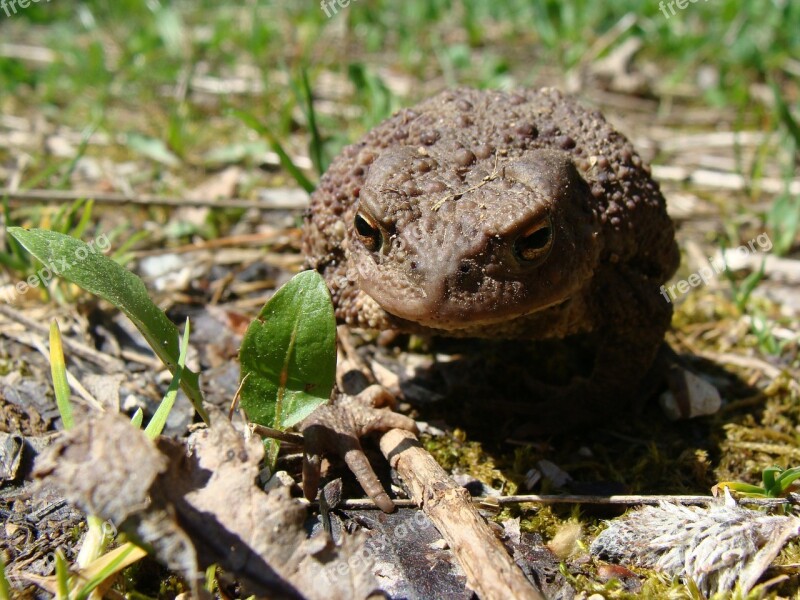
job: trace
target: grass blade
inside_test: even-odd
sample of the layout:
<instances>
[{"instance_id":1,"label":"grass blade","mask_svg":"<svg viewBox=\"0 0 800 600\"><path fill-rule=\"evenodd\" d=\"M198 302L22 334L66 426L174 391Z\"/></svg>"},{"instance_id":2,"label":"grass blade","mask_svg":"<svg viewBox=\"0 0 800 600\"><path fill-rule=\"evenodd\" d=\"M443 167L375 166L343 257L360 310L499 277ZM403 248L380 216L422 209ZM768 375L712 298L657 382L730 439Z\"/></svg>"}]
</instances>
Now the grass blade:
<instances>
[{"instance_id":1,"label":"grass blade","mask_svg":"<svg viewBox=\"0 0 800 600\"><path fill-rule=\"evenodd\" d=\"M294 163L289 155L285 151L279 141L268 128L251 115L239 110L234 110L233 114L238 118L246 125L267 139L272 149L279 157L281 164L304 190L309 193L314 192L315 186Z\"/></svg>"},{"instance_id":2,"label":"grass blade","mask_svg":"<svg viewBox=\"0 0 800 600\"><path fill-rule=\"evenodd\" d=\"M145 430L145 434L151 439L154 439L161 434L166 424L167 419L176 399L178 389L185 366L185 362L188 349L188 343L190 332L190 323L188 318L187 318L178 361L178 367L174 373L173 378L167 391L162 401Z\"/></svg>"},{"instance_id":3,"label":"grass blade","mask_svg":"<svg viewBox=\"0 0 800 600\"><path fill-rule=\"evenodd\" d=\"M68 430L74 426L74 421L70 399L70 388L67 379L65 361L61 336L57 321L53 320L51 323L49 336L50 346L50 353L51 373L53 381L53 385L58 409L65 429Z\"/></svg>"},{"instance_id":4,"label":"grass blade","mask_svg":"<svg viewBox=\"0 0 800 600\"><path fill-rule=\"evenodd\" d=\"M0 555L0 600L10 600L10 595L11 587L9 582L6 576L6 565L2 555Z\"/></svg>"},{"instance_id":5,"label":"grass blade","mask_svg":"<svg viewBox=\"0 0 800 600\"><path fill-rule=\"evenodd\" d=\"M143 422L143 412L141 408L137 408L137 409L131 419L131 424L136 428L140 430Z\"/></svg>"},{"instance_id":6,"label":"grass blade","mask_svg":"<svg viewBox=\"0 0 800 600\"><path fill-rule=\"evenodd\" d=\"M55 553L55 564L56 586L56 596L57 600L69 600L69 574L67 564L61 549L57 549Z\"/></svg>"},{"instance_id":7,"label":"grass blade","mask_svg":"<svg viewBox=\"0 0 800 600\"><path fill-rule=\"evenodd\" d=\"M81 576L89 581L75 594L75 600L85 600L93 590L110 577L146 556L146 551L129 542L101 556L81 572Z\"/></svg>"}]
</instances>

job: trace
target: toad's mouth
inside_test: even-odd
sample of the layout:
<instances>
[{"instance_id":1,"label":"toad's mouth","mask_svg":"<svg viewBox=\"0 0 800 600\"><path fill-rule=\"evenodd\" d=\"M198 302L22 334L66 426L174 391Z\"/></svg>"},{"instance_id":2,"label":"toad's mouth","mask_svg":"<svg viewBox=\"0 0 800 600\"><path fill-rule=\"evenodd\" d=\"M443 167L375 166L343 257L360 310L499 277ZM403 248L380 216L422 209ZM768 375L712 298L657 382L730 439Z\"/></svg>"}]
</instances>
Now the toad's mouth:
<instances>
[{"instance_id":1,"label":"toad's mouth","mask_svg":"<svg viewBox=\"0 0 800 600\"><path fill-rule=\"evenodd\" d=\"M455 331L479 328L503 323L538 313L550 309L562 307L571 301L571 295L542 303L532 303L521 305L512 303L504 304L498 303L486 306L451 302L437 305L433 303L403 299L397 297L383 301L373 298L390 315L404 321L428 328L446 331Z\"/></svg>"}]
</instances>

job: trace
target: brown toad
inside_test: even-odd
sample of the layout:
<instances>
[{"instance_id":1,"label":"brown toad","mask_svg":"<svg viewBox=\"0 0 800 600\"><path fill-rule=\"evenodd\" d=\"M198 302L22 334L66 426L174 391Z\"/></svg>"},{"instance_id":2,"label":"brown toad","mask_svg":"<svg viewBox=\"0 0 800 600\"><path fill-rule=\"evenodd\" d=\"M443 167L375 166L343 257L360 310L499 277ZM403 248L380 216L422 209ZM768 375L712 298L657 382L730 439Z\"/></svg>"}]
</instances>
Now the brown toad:
<instances>
[{"instance_id":1,"label":"brown toad","mask_svg":"<svg viewBox=\"0 0 800 600\"><path fill-rule=\"evenodd\" d=\"M545 402L531 402L527 412L541 420L579 421L592 417L592 406L608 406L634 394L652 365L670 322L672 308L658 289L675 272L679 258L673 227L657 184L627 139L611 127L599 112L587 109L552 88L511 93L465 89L444 92L412 108L403 110L370 131L361 141L345 149L322 178L305 219L304 248L310 266L323 274L331 291L339 321L355 327L385 329L453 337L546 339L590 335L596 351L590 376L576 379Z\"/></svg>"}]
</instances>

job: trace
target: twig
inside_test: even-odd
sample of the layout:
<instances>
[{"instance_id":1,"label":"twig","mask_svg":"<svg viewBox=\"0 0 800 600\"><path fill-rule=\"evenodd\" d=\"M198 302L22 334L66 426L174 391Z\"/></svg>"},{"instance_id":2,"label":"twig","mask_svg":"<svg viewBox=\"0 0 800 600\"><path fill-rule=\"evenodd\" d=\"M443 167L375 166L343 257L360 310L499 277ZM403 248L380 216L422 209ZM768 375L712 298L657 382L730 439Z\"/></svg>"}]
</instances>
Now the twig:
<instances>
[{"instance_id":1,"label":"twig","mask_svg":"<svg viewBox=\"0 0 800 600\"><path fill-rule=\"evenodd\" d=\"M249 424L253 432L259 435L284 442L294 444L300 446L304 445L304 437L300 434L286 431L282 431L269 427L257 424Z\"/></svg>"},{"instance_id":2,"label":"twig","mask_svg":"<svg viewBox=\"0 0 800 600\"><path fill-rule=\"evenodd\" d=\"M777 194L783 192L788 182L788 191L793 195L800 194L800 180L794 179L787 182L778 178L770 178L766 177L755 180L748 179L738 173L726 172L700 168L691 170L680 166L652 165L652 174L655 179L661 181L672 181L686 183L698 186L738 191L746 190L752 187L756 187L770 194Z\"/></svg>"},{"instance_id":3,"label":"twig","mask_svg":"<svg viewBox=\"0 0 800 600\"><path fill-rule=\"evenodd\" d=\"M722 363L755 370L760 372L771 379L775 379L785 372L789 373L789 368L780 369L763 360L753 357L742 356L730 353L718 353L706 351L699 351L695 353L704 358L718 363ZM789 383L789 387L795 390L800 390L800 385L794 378L790 378Z\"/></svg>"},{"instance_id":4,"label":"twig","mask_svg":"<svg viewBox=\"0 0 800 600\"><path fill-rule=\"evenodd\" d=\"M733 448L755 452L759 452L776 456L784 456L796 460L800 459L800 449L789 445L740 441L730 441L729 444Z\"/></svg>"},{"instance_id":5,"label":"twig","mask_svg":"<svg viewBox=\"0 0 800 600\"><path fill-rule=\"evenodd\" d=\"M497 168L498 164L499 154L495 154L495 164L492 173L483 177L481 181L474 185L464 190L448 194L433 204L432 209L434 211L438 211L449 199L453 199L461 197L466 194L479 189L490 182L495 180L499 176L499 172Z\"/></svg>"},{"instance_id":6,"label":"twig","mask_svg":"<svg viewBox=\"0 0 800 600\"><path fill-rule=\"evenodd\" d=\"M268 231L250 234L242 234L197 242L171 248L161 248L135 252L135 256L138 258L168 254L179 254L226 248L230 247L237 248L250 245L262 246L282 236L287 236L287 230L283 229L277 229Z\"/></svg>"},{"instance_id":7,"label":"twig","mask_svg":"<svg viewBox=\"0 0 800 600\"><path fill-rule=\"evenodd\" d=\"M517 599L542 600L542 596L528 581L500 541L478 512L466 490L456 484L410 432L393 429L382 436L380 446L384 455L398 472L410 491L413 499L433 522L459 561L467 577L467 585L483 600Z\"/></svg>"},{"instance_id":8,"label":"twig","mask_svg":"<svg viewBox=\"0 0 800 600\"><path fill-rule=\"evenodd\" d=\"M683 505L702 506L713 503L718 500L714 496L672 495L623 495L601 496L567 495L532 495L492 496L472 497L472 503L479 506L504 505L528 503L551 505L562 504L621 505L625 506L654 505L664 502ZM772 507L795 504L791 498L740 498L738 503L764 507ZM335 508L347 510L377 510L378 506L369 498L361 499L346 499L339 502ZM416 501L405 499L393 499L393 503L399 508L413 508L417 506ZM309 505L316 506L317 502L310 502Z\"/></svg>"},{"instance_id":9,"label":"twig","mask_svg":"<svg viewBox=\"0 0 800 600\"><path fill-rule=\"evenodd\" d=\"M87 345L75 340L68 338L63 338L63 344L70 352L95 364L107 371L114 372L124 370L124 363L115 358L102 353ZM49 331L48 327L34 321L25 316L19 311L5 305L0 305L0 314L14 321L39 334L45 338L49 337Z\"/></svg>"},{"instance_id":10,"label":"twig","mask_svg":"<svg viewBox=\"0 0 800 600\"><path fill-rule=\"evenodd\" d=\"M476 503L505 505L523 503L554 504L584 504L607 505L624 505L628 506L643 505L654 505L664 502L683 505L706 505L719 501L714 496L692 495L617 495L605 496L583 495L539 495L531 494L494 497L474 498ZM788 498L740 498L740 503L764 506L774 506L794 503Z\"/></svg>"},{"instance_id":11,"label":"twig","mask_svg":"<svg viewBox=\"0 0 800 600\"><path fill-rule=\"evenodd\" d=\"M94 190L77 191L51 190L16 190L9 188L0 188L0 197L8 196L9 201L28 200L33 200L57 202L70 202L82 199L89 198L100 204L184 206L205 206L217 208L251 208L265 210L293 209L304 208L307 204L293 199L264 201L235 198L186 198L142 195L138 196L129 196L124 194L106 193L100 193Z\"/></svg>"}]
</instances>

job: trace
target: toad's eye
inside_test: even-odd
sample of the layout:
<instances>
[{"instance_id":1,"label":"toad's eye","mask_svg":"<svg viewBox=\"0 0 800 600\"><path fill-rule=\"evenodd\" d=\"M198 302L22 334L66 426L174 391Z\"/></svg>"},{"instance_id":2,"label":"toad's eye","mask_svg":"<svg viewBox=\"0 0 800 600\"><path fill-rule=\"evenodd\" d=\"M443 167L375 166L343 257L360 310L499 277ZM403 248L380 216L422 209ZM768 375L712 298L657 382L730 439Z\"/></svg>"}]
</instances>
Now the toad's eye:
<instances>
[{"instance_id":1,"label":"toad's eye","mask_svg":"<svg viewBox=\"0 0 800 600\"><path fill-rule=\"evenodd\" d=\"M551 221L547 218L539 222L518 237L514 244L514 252L518 259L523 262L531 262L539 260L545 257L549 253L553 240L553 233Z\"/></svg>"},{"instance_id":2,"label":"toad's eye","mask_svg":"<svg viewBox=\"0 0 800 600\"><path fill-rule=\"evenodd\" d=\"M374 252L380 250L383 241L383 237L377 224L372 217L364 213L360 212L356 214L354 221L354 226L359 238L368 250Z\"/></svg>"}]
</instances>

